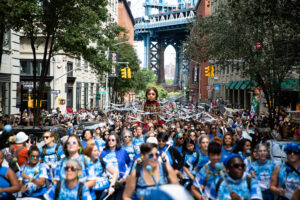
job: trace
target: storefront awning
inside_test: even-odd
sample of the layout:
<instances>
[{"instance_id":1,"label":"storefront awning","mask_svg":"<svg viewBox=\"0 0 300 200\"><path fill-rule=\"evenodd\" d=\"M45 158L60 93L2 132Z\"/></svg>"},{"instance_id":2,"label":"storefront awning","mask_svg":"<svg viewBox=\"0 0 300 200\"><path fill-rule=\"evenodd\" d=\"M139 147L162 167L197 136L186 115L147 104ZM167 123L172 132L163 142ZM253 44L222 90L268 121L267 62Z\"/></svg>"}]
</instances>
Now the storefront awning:
<instances>
[{"instance_id":1,"label":"storefront awning","mask_svg":"<svg viewBox=\"0 0 300 200\"><path fill-rule=\"evenodd\" d=\"M229 89L235 89L235 87L238 83L240 81L232 81L234 82L230 85Z\"/></svg>"},{"instance_id":2,"label":"storefront awning","mask_svg":"<svg viewBox=\"0 0 300 200\"><path fill-rule=\"evenodd\" d=\"M295 91L300 90L299 79L284 79L282 83L281 82L281 86L282 90L291 90Z\"/></svg>"},{"instance_id":3,"label":"storefront awning","mask_svg":"<svg viewBox=\"0 0 300 200\"><path fill-rule=\"evenodd\" d=\"M251 81L249 80L245 81L244 81L242 85L240 87L241 90L247 89L248 87L251 83Z\"/></svg>"},{"instance_id":4,"label":"storefront awning","mask_svg":"<svg viewBox=\"0 0 300 200\"><path fill-rule=\"evenodd\" d=\"M237 83L234 88L236 90L241 89L239 88L243 85L244 81L237 81Z\"/></svg>"},{"instance_id":5,"label":"storefront awning","mask_svg":"<svg viewBox=\"0 0 300 200\"><path fill-rule=\"evenodd\" d=\"M226 89L229 89L230 87L233 82L228 82L226 85Z\"/></svg>"}]
</instances>

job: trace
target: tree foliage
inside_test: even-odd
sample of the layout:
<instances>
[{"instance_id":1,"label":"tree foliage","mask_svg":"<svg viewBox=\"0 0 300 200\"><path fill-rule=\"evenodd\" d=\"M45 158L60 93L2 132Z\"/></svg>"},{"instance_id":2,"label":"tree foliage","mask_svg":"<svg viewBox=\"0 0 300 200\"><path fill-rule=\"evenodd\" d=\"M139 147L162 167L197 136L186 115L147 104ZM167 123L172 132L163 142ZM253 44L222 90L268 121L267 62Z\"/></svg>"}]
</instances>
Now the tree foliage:
<instances>
[{"instance_id":1,"label":"tree foliage","mask_svg":"<svg viewBox=\"0 0 300 200\"><path fill-rule=\"evenodd\" d=\"M21 5L26 4L26 8L20 19L22 23L22 29L24 36L29 39L33 55L33 80L34 84L33 93L33 102L37 100L37 104L34 104L34 114L35 124L38 124L38 117L40 113L40 108L35 105L39 105L45 85L45 78L50 66L50 60L54 53L62 50L66 53L81 56L85 59L90 62L92 66L103 67L104 70L106 65L101 65L104 56L94 44L98 44L99 38L104 37L103 32L104 23L107 19L107 11L106 9L107 1L101 0L32 0L17 0ZM42 49L43 54L41 74L39 78L39 86L37 89L37 66L37 50L39 50Z\"/></svg>"},{"instance_id":2,"label":"tree foliage","mask_svg":"<svg viewBox=\"0 0 300 200\"><path fill-rule=\"evenodd\" d=\"M266 98L270 115L271 127L274 120L275 108L280 105L281 87L282 82L290 73L294 68L299 67L299 49L300 45L299 38L299 3L294 0L260 0L256 1L240 0L232 0L222 4L213 15L206 18L198 17L192 29L192 33L188 40L188 53L191 58L200 61L213 60L216 65L224 69L230 65L241 67L237 62L242 63L244 76L256 82L258 86L262 88ZM262 49L256 48L256 42L262 43ZM270 104L271 100L274 103Z\"/></svg>"},{"instance_id":3,"label":"tree foliage","mask_svg":"<svg viewBox=\"0 0 300 200\"><path fill-rule=\"evenodd\" d=\"M5 41L4 36L9 30L12 30L19 31L23 24L22 18L27 11L28 5L30 5L30 0L18 1L20 0L1 0L0 3L0 70L1 68L1 63L3 52L4 54L3 47L10 41ZM10 53L8 51L4 53Z\"/></svg>"}]
</instances>

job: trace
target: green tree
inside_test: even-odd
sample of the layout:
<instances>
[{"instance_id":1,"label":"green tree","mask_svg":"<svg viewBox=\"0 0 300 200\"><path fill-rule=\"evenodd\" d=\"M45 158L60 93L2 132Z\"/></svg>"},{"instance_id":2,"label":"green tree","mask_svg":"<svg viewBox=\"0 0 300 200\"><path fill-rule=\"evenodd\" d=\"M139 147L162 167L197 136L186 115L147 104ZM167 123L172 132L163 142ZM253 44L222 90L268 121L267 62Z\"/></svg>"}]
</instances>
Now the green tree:
<instances>
[{"instance_id":1,"label":"green tree","mask_svg":"<svg viewBox=\"0 0 300 200\"><path fill-rule=\"evenodd\" d=\"M24 0L17 0L21 5L26 3L26 12L24 12L20 20L23 22L22 29L25 37L29 39L33 55L33 80L34 84L33 93L33 103L37 100L37 104L34 104L34 113L35 125L39 124L40 107L35 105L40 105L41 96L45 86L45 78L50 66L50 60L54 53L60 50L75 55L80 55L94 66L105 68L107 66L99 64L103 59L104 56L95 45L89 45L93 43L97 44L99 38L103 37L103 22L107 20L107 11L106 9L107 1L103 0L32 0L28 1ZM40 52L41 48L43 53L41 76L39 78L39 86L37 89L37 61L37 48Z\"/></svg>"},{"instance_id":2,"label":"green tree","mask_svg":"<svg viewBox=\"0 0 300 200\"><path fill-rule=\"evenodd\" d=\"M219 66L224 69L230 65L241 67L236 65L237 60L243 62L243 71L245 76L257 83L258 86L262 88L268 103L268 108L271 128L273 126L274 118L276 113L275 108L280 105L281 85L283 81L295 67L299 67L299 49L300 45L299 38L299 5L297 1L291 0L278 1L276 0L260 0L256 1L238 0L233 0L220 6L214 15L204 18L200 16L196 21L192 29L192 33L188 40L188 53L191 58L200 61L213 60ZM262 43L262 48L256 48L256 42ZM271 100L274 103L270 104Z\"/></svg>"},{"instance_id":3,"label":"green tree","mask_svg":"<svg viewBox=\"0 0 300 200\"><path fill-rule=\"evenodd\" d=\"M0 5L0 70L1 68L1 64L2 56L4 52L3 47L9 42L4 39L5 33L6 33L10 30L13 30L18 31L22 26L23 22L21 19L22 17L27 11L29 0L25 1L13 0L1 0ZM6 51L5 53L11 53Z\"/></svg>"},{"instance_id":4,"label":"green tree","mask_svg":"<svg viewBox=\"0 0 300 200\"><path fill-rule=\"evenodd\" d=\"M128 67L130 68L131 72L131 78L123 79L121 77L121 69L127 66L123 64L119 64L118 77L112 78L109 79L110 87L114 90L111 94L111 99L114 99L115 103L118 98L123 96L125 92L127 92L131 90L141 87L137 84L141 81L139 74L140 76L139 69L139 61L136 53L134 49L130 44L124 43L117 46L113 46L113 47L112 51L115 51L119 53L118 62L128 62Z\"/></svg>"}]
</instances>

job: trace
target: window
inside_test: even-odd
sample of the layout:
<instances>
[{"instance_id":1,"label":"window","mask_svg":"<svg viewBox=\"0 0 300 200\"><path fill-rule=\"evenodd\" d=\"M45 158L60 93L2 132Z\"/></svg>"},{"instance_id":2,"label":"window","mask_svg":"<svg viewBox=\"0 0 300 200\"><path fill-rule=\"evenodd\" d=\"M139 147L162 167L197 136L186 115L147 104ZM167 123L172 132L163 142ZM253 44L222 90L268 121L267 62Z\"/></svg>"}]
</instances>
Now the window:
<instances>
[{"instance_id":1,"label":"window","mask_svg":"<svg viewBox=\"0 0 300 200\"><path fill-rule=\"evenodd\" d=\"M88 104L88 83L84 83L84 107L87 108Z\"/></svg>"},{"instance_id":2,"label":"window","mask_svg":"<svg viewBox=\"0 0 300 200\"><path fill-rule=\"evenodd\" d=\"M93 95L93 91L94 83L91 83L90 92L90 96L93 97L94 93Z\"/></svg>"},{"instance_id":3,"label":"window","mask_svg":"<svg viewBox=\"0 0 300 200\"><path fill-rule=\"evenodd\" d=\"M73 77L73 63L71 62L67 62L67 77Z\"/></svg>"},{"instance_id":4,"label":"window","mask_svg":"<svg viewBox=\"0 0 300 200\"><path fill-rule=\"evenodd\" d=\"M21 75L29 75L33 76L34 75L33 72L33 60L22 60L20 61L21 65ZM37 66L36 75L39 76L41 75L42 67L42 60L37 60ZM49 66L48 71L46 75L49 76L50 74L50 68Z\"/></svg>"},{"instance_id":5,"label":"window","mask_svg":"<svg viewBox=\"0 0 300 200\"><path fill-rule=\"evenodd\" d=\"M85 60L84 63L84 67L87 68L88 68L88 61Z\"/></svg>"},{"instance_id":6,"label":"window","mask_svg":"<svg viewBox=\"0 0 300 200\"><path fill-rule=\"evenodd\" d=\"M77 67L81 67L81 58L80 57L76 59L76 65Z\"/></svg>"},{"instance_id":7,"label":"window","mask_svg":"<svg viewBox=\"0 0 300 200\"><path fill-rule=\"evenodd\" d=\"M81 84L82 83L78 82L76 84L76 106L77 112L81 107Z\"/></svg>"}]
</instances>

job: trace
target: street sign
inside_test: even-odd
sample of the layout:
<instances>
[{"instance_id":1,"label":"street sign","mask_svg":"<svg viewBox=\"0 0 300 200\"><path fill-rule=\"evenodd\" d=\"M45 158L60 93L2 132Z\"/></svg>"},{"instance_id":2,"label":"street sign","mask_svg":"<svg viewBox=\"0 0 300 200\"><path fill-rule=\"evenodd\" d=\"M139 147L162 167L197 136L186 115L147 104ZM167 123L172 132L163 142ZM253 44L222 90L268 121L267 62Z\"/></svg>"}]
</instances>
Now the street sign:
<instances>
[{"instance_id":1,"label":"street sign","mask_svg":"<svg viewBox=\"0 0 300 200\"><path fill-rule=\"evenodd\" d=\"M106 94L106 91L99 91L99 94Z\"/></svg>"},{"instance_id":2,"label":"street sign","mask_svg":"<svg viewBox=\"0 0 300 200\"><path fill-rule=\"evenodd\" d=\"M219 84L215 84L214 87L215 90L220 90L220 85Z\"/></svg>"},{"instance_id":3,"label":"street sign","mask_svg":"<svg viewBox=\"0 0 300 200\"><path fill-rule=\"evenodd\" d=\"M51 90L51 94L60 94L60 90Z\"/></svg>"}]
</instances>

